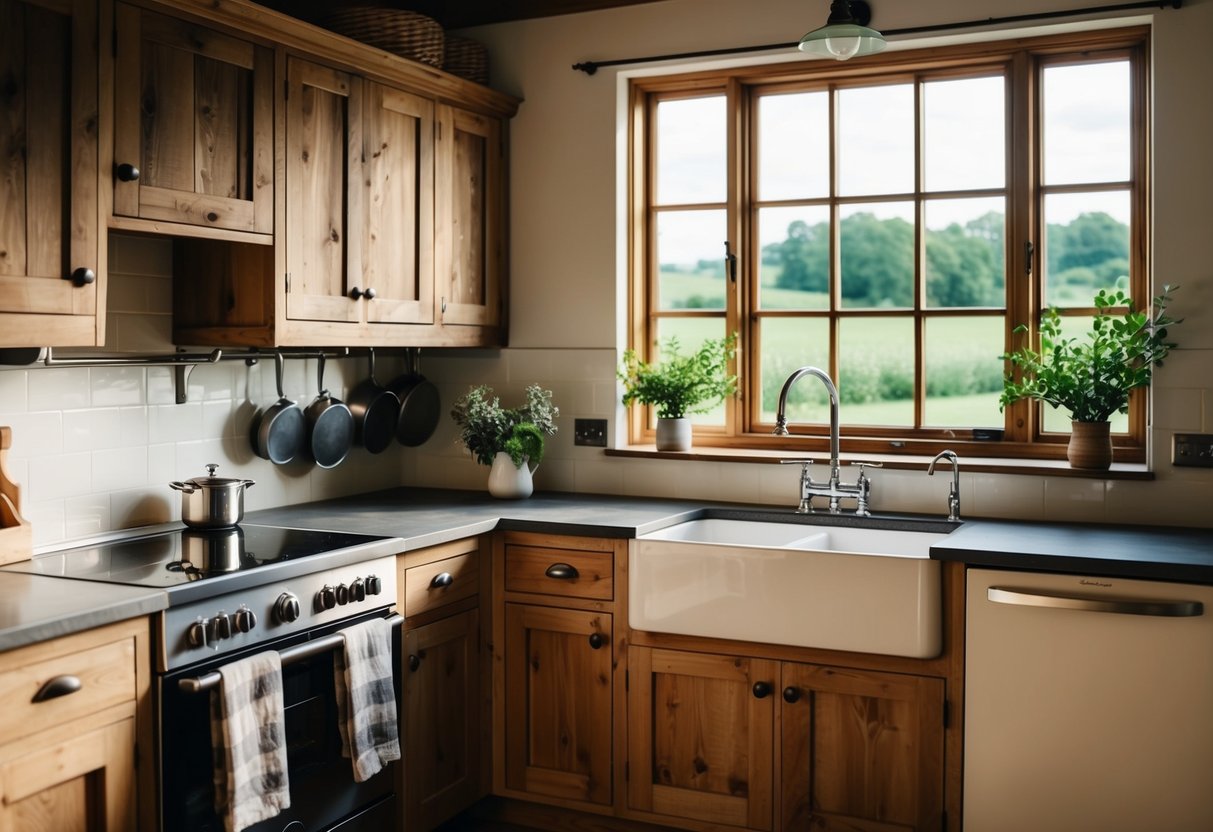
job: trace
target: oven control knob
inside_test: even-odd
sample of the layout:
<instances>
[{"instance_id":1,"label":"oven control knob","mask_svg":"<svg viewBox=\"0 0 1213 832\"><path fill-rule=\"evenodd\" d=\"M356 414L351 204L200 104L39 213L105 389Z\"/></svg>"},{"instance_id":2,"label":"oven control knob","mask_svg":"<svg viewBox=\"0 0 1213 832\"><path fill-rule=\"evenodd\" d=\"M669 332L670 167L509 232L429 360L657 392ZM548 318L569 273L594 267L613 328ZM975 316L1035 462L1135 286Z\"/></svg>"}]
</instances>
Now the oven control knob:
<instances>
[{"instance_id":1,"label":"oven control knob","mask_svg":"<svg viewBox=\"0 0 1213 832\"><path fill-rule=\"evenodd\" d=\"M339 605L346 605L350 600L350 593L349 588L343 583L336 586L336 600Z\"/></svg>"},{"instance_id":2,"label":"oven control knob","mask_svg":"<svg viewBox=\"0 0 1213 832\"><path fill-rule=\"evenodd\" d=\"M382 593L382 580L377 576L372 574L366 578L366 590L368 595L378 595Z\"/></svg>"},{"instance_id":3,"label":"oven control knob","mask_svg":"<svg viewBox=\"0 0 1213 832\"><path fill-rule=\"evenodd\" d=\"M330 585L326 585L319 591L317 599L318 607L323 610L332 610L337 604L337 597L335 589Z\"/></svg>"},{"instance_id":4,"label":"oven control knob","mask_svg":"<svg viewBox=\"0 0 1213 832\"><path fill-rule=\"evenodd\" d=\"M292 592L285 592L280 596L275 604L274 609L276 616L281 623L293 623L299 619L301 614L301 608L297 597Z\"/></svg>"},{"instance_id":5,"label":"oven control knob","mask_svg":"<svg viewBox=\"0 0 1213 832\"><path fill-rule=\"evenodd\" d=\"M200 618L188 627L187 634L187 640L192 647L206 647L208 642L208 631L209 619Z\"/></svg>"},{"instance_id":6,"label":"oven control knob","mask_svg":"<svg viewBox=\"0 0 1213 832\"><path fill-rule=\"evenodd\" d=\"M236 630L242 633L247 633L251 631L256 627L257 621L255 613L250 609L243 605L236 613L234 617Z\"/></svg>"},{"instance_id":7,"label":"oven control knob","mask_svg":"<svg viewBox=\"0 0 1213 832\"><path fill-rule=\"evenodd\" d=\"M232 620L224 611L220 611L215 617L211 619L211 637L213 641L218 641L231 638L232 634Z\"/></svg>"},{"instance_id":8,"label":"oven control knob","mask_svg":"<svg viewBox=\"0 0 1213 832\"><path fill-rule=\"evenodd\" d=\"M360 602L365 600L367 594L365 584L362 578L355 578L350 586L351 601Z\"/></svg>"}]
</instances>

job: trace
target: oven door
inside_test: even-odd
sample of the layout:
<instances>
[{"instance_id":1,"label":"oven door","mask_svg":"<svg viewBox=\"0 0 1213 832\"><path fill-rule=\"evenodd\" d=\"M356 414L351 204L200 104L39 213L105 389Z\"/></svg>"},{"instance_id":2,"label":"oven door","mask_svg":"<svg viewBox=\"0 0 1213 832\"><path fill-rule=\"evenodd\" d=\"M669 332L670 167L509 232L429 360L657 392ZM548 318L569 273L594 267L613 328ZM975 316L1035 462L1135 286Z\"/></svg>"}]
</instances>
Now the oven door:
<instances>
[{"instance_id":1,"label":"oven door","mask_svg":"<svg viewBox=\"0 0 1213 832\"><path fill-rule=\"evenodd\" d=\"M333 652L328 650L285 664L282 670L291 807L275 818L248 827L248 832L383 832L396 829L401 810L395 796L397 775L394 763L364 783L354 782L351 761L341 754L334 689ZM161 829L165 832L224 832L223 820L215 814L209 703L211 692L187 693L178 684L181 679L200 677L246 655L270 649L284 650L333 633L342 628L388 614L381 610L224 656L159 676L157 682L159 704L158 737ZM400 641L398 633L393 636L394 667L400 668ZM397 702L401 702L399 671L395 679Z\"/></svg>"}]
</instances>

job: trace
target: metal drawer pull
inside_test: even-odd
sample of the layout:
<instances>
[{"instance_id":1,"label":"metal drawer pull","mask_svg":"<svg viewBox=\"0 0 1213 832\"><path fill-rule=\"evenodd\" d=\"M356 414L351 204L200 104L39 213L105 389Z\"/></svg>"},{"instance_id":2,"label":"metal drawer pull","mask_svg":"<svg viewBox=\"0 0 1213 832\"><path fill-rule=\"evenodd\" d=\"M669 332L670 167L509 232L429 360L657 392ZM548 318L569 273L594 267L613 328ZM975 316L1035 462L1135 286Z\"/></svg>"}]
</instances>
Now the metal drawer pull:
<instances>
[{"instance_id":1,"label":"metal drawer pull","mask_svg":"<svg viewBox=\"0 0 1213 832\"><path fill-rule=\"evenodd\" d=\"M329 651L343 645L344 639L340 632L329 635L278 651L282 666ZM181 691L187 693L200 693L217 687L222 677L218 671L213 671L199 677L178 679L178 686ZM396 613L385 619L392 628L397 629L402 625L404 618Z\"/></svg>"},{"instance_id":2,"label":"metal drawer pull","mask_svg":"<svg viewBox=\"0 0 1213 832\"><path fill-rule=\"evenodd\" d=\"M78 676L70 675L61 675L49 679L33 696L31 703L38 703L75 693L82 689L82 683Z\"/></svg>"},{"instance_id":3,"label":"metal drawer pull","mask_svg":"<svg viewBox=\"0 0 1213 832\"><path fill-rule=\"evenodd\" d=\"M454 579L450 572L442 572L435 576L431 581L429 585L431 589L443 588L452 586Z\"/></svg>"},{"instance_id":4,"label":"metal drawer pull","mask_svg":"<svg viewBox=\"0 0 1213 832\"><path fill-rule=\"evenodd\" d=\"M1197 601L1163 601L1122 599L1108 600L1018 589L1014 590L1000 587L988 587L987 596L990 601L1003 604L1094 612L1140 615L1163 617L1195 617L1204 615L1204 604Z\"/></svg>"},{"instance_id":5,"label":"metal drawer pull","mask_svg":"<svg viewBox=\"0 0 1213 832\"><path fill-rule=\"evenodd\" d=\"M573 580L579 578L579 572L574 566L564 563L554 563L545 570L545 575L550 578L564 580Z\"/></svg>"}]
</instances>

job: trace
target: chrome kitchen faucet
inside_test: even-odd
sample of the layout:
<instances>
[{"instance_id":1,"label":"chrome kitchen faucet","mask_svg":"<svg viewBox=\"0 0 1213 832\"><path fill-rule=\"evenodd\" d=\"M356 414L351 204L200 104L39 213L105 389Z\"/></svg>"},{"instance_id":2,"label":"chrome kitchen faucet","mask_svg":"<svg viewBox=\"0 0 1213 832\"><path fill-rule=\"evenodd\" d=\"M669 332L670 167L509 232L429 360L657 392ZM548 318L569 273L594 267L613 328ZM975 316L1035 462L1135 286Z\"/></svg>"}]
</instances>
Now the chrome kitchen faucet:
<instances>
[{"instance_id":1,"label":"chrome kitchen faucet","mask_svg":"<svg viewBox=\"0 0 1213 832\"><path fill-rule=\"evenodd\" d=\"M811 461L797 460L784 460L784 462L801 464L800 497L797 513L813 513L812 498L816 496L829 497L829 514L841 514L840 499L855 499L857 504L855 513L859 516L870 516L869 503L872 482L865 472L865 467L881 467L881 463L863 462L852 463L861 469L855 485L841 483L839 455L840 435L839 422L839 400L837 388L826 372L814 366L805 366L794 371L786 380L781 390L777 407L775 435L787 436L786 402L791 387L801 378L807 375L815 376L823 382L829 395L830 415L830 473L828 483L816 483L812 481L810 470Z\"/></svg>"}]
</instances>

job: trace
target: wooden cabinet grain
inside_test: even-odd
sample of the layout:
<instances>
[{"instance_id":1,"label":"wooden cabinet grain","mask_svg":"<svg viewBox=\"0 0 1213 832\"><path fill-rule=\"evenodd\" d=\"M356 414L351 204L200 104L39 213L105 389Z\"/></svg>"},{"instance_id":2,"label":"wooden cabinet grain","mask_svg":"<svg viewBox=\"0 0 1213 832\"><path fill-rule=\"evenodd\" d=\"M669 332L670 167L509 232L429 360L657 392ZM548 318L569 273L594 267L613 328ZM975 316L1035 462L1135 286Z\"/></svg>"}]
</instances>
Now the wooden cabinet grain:
<instances>
[{"instance_id":1,"label":"wooden cabinet grain","mask_svg":"<svg viewBox=\"0 0 1213 832\"><path fill-rule=\"evenodd\" d=\"M99 143L98 6L89 0L56 2L0 0L0 143L0 346L100 346L104 341L107 250L99 194Z\"/></svg>"}]
</instances>

